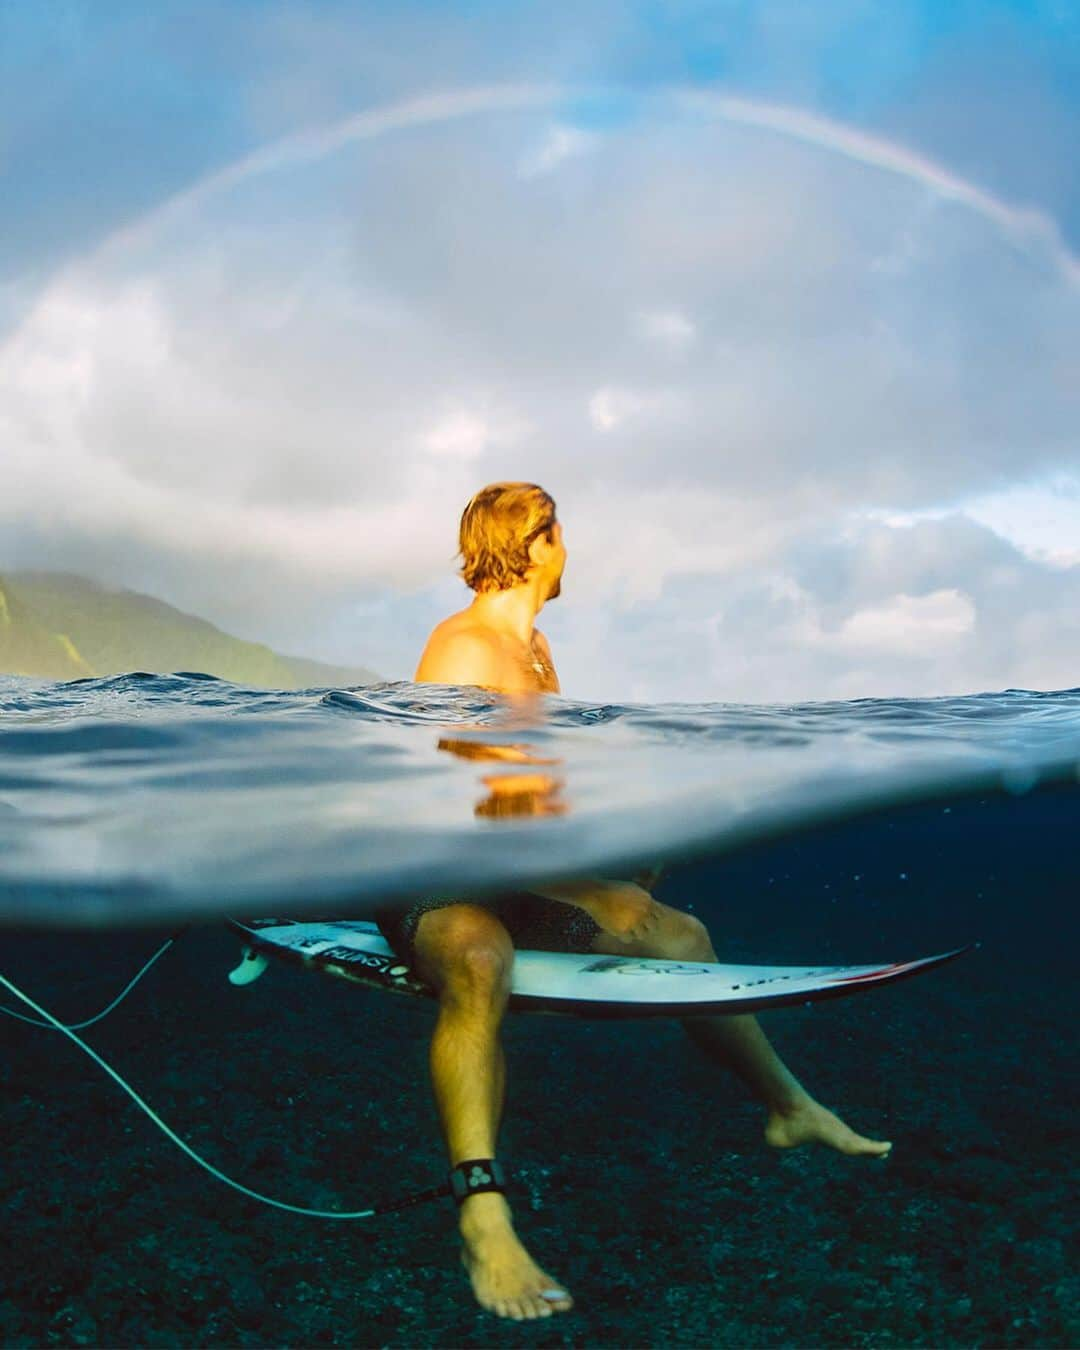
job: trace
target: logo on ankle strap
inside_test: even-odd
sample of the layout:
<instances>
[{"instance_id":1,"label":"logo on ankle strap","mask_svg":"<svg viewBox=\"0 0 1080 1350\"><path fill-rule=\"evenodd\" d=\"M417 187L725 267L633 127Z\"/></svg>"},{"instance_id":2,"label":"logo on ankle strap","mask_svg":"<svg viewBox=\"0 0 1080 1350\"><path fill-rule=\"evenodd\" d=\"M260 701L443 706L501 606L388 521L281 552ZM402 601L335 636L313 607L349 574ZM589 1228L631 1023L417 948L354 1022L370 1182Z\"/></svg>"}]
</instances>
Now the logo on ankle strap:
<instances>
[{"instance_id":1,"label":"logo on ankle strap","mask_svg":"<svg viewBox=\"0 0 1080 1350\"><path fill-rule=\"evenodd\" d=\"M505 1171L496 1159L472 1159L463 1161L451 1169L449 1179L451 1193L459 1203L472 1194L489 1191L502 1191L506 1184Z\"/></svg>"}]
</instances>

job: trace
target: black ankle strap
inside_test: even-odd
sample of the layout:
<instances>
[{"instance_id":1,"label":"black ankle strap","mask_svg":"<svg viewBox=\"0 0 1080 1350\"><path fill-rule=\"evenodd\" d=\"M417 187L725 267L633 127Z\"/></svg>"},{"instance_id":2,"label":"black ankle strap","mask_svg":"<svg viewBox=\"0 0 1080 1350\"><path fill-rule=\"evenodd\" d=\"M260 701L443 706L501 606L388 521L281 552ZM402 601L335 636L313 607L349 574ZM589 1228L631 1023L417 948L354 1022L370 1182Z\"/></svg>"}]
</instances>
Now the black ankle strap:
<instances>
[{"instance_id":1,"label":"black ankle strap","mask_svg":"<svg viewBox=\"0 0 1080 1350\"><path fill-rule=\"evenodd\" d=\"M507 1184L505 1171L500 1163L494 1159L473 1159L463 1161L451 1169L448 1179L451 1193L458 1206L471 1195L487 1192L504 1192Z\"/></svg>"}]
</instances>

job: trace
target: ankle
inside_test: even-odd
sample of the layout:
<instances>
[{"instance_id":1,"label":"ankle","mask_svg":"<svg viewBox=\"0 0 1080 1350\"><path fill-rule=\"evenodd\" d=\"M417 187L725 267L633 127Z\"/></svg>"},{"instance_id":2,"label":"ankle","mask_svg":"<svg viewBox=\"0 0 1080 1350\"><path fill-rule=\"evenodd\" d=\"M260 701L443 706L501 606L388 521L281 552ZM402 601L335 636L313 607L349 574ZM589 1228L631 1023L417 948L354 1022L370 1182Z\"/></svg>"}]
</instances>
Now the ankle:
<instances>
[{"instance_id":1,"label":"ankle","mask_svg":"<svg viewBox=\"0 0 1080 1350\"><path fill-rule=\"evenodd\" d=\"M814 1099L804 1090L797 1090L778 1098L768 1103L768 1109L771 1114L784 1118L791 1118L804 1112L810 1107L815 1105Z\"/></svg>"},{"instance_id":2,"label":"ankle","mask_svg":"<svg viewBox=\"0 0 1080 1350\"><path fill-rule=\"evenodd\" d=\"M475 1240L513 1230L511 1210L504 1196L497 1192L488 1192L470 1196L463 1201L459 1210L459 1227L463 1236Z\"/></svg>"}]
</instances>

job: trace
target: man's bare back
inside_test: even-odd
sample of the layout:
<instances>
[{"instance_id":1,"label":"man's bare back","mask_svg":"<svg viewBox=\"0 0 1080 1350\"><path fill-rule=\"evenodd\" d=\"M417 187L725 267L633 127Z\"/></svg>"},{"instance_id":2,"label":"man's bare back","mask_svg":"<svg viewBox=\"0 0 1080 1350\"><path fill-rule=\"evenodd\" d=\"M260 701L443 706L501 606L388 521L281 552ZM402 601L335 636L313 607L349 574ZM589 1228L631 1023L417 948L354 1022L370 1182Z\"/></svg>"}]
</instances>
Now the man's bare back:
<instances>
[{"instance_id":1,"label":"man's bare back","mask_svg":"<svg viewBox=\"0 0 1080 1350\"><path fill-rule=\"evenodd\" d=\"M547 639L539 629L533 628L530 643L513 634L499 630L486 623L470 607L447 618L433 629L414 675L414 681L478 686L509 694L529 692L559 693L560 686Z\"/></svg>"}]
</instances>

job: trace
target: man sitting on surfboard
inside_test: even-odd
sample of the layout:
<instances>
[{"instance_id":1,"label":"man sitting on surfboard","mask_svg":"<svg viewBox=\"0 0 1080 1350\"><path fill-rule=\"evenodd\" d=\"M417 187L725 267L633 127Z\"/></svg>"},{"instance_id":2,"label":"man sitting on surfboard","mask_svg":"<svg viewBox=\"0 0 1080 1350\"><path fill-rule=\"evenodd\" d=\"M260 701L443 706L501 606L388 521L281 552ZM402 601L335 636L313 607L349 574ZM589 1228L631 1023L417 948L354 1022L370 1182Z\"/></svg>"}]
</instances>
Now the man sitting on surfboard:
<instances>
[{"instance_id":1,"label":"man sitting on surfboard","mask_svg":"<svg viewBox=\"0 0 1080 1350\"><path fill-rule=\"evenodd\" d=\"M624 881L592 879L541 887L525 896L423 900L404 912L383 911L376 917L393 949L438 993L439 1010L429 1054L435 1097L450 1158L463 1245L462 1258L481 1306L515 1320L547 1316L573 1306L569 1292L535 1263L518 1238L493 1160L504 1095L505 1065L498 1032L510 989L514 948L571 951L708 962L717 961L706 927L695 917L659 902L642 886ZM534 483L502 482L483 487L467 504L460 523L461 576L476 595L469 606L440 623L431 634L414 677L416 681L479 686L506 694L559 693L560 687L548 642L533 623L544 603L558 596L567 554L552 498ZM884 1156L892 1145L859 1136L806 1092L776 1054L752 1015L727 1015L684 1020L685 1029L710 1057L736 1073L768 1110L765 1139L778 1148L816 1141L853 1155Z\"/></svg>"}]
</instances>

